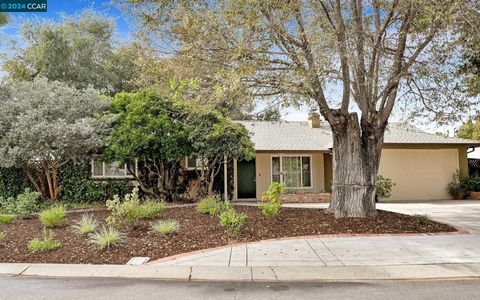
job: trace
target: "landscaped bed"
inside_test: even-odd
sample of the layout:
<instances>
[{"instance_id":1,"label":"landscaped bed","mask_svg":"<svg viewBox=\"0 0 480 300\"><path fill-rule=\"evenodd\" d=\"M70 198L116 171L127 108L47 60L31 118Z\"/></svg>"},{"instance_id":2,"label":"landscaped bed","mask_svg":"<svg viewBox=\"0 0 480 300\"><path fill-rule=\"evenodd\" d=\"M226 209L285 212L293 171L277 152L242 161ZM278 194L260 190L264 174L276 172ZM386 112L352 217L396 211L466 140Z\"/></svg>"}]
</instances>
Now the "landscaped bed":
<instances>
[{"instance_id":1,"label":"landscaped bed","mask_svg":"<svg viewBox=\"0 0 480 300\"><path fill-rule=\"evenodd\" d=\"M81 218L84 213L77 212L69 213L64 226L53 229L55 239L62 243L62 248L53 251L37 252L30 251L27 246L31 240L42 236L43 227L38 218L18 220L0 226L0 231L6 232L6 238L0 244L0 262L61 263L124 264L133 256L148 256L152 260L197 250L222 246L234 243L250 242L268 239L312 235L339 234L383 234L452 232L457 230L451 226L415 217L379 210L377 218L365 219L335 219L333 215L321 209L283 208L277 218L270 219L265 218L257 207L249 206L235 206L236 211L246 213L247 219L238 236L230 239L219 223L219 218L200 213L192 206L182 207L168 208L153 220L141 220L136 227L125 227L120 229L126 236L121 246L100 250L91 244L88 237L76 233L72 228L73 223ZM175 234L160 236L151 232L150 224L158 219L176 220L181 227ZM93 217L103 224L110 213L106 210L89 212Z\"/></svg>"}]
</instances>

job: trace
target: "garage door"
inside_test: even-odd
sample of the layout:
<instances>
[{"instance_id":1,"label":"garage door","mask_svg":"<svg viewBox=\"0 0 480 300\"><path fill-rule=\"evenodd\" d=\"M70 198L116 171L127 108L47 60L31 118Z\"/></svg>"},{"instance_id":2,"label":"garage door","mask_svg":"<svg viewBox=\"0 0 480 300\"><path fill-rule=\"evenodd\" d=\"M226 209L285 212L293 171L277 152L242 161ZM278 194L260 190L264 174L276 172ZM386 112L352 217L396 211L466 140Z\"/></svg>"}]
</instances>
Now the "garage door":
<instances>
[{"instance_id":1,"label":"garage door","mask_svg":"<svg viewBox=\"0 0 480 300\"><path fill-rule=\"evenodd\" d=\"M447 185L450 180L453 173L459 168L458 149L383 149L379 170L379 174L390 178L394 180L396 184L393 190L392 197L385 201L412 201L441 200L450 199L446 189Z\"/></svg>"}]
</instances>

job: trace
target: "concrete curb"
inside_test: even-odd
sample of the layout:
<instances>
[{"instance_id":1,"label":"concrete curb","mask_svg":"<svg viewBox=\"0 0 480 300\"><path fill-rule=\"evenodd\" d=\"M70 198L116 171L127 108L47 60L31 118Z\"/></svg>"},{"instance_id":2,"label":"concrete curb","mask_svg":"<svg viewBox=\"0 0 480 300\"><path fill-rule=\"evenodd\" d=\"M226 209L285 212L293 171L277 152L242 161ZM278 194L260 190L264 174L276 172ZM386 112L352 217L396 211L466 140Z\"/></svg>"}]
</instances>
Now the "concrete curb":
<instances>
[{"instance_id":1,"label":"concrete curb","mask_svg":"<svg viewBox=\"0 0 480 300\"><path fill-rule=\"evenodd\" d=\"M59 278L113 278L188 281L233 281L256 282L304 282L327 281L359 281L382 280L426 280L465 279L480 278L480 263L444 264L409 265L332 267L218 267L200 266L196 267L178 266L155 266L99 265L49 264L24 264L0 263L0 276L17 276L24 277L35 276Z\"/></svg>"}]
</instances>

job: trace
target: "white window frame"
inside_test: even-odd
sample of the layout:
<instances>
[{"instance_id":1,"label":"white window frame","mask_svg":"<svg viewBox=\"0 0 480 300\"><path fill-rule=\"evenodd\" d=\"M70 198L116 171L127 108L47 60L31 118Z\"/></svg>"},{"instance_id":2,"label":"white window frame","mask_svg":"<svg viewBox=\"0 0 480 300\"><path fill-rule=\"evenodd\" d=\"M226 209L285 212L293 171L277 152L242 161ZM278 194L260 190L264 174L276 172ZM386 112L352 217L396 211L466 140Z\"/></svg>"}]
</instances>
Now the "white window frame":
<instances>
[{"instance_id":1,"label":"white window frame","mask_svg":"<svg viewBox=\"0 0 480 300\"><path fill-rule=\"evenodd\" d=\"M203 163L201 158L196 158L196 165L194 166L190 166L188 165L188 161L189 157L185 157L185 169L188 170L196 170L205 167Z\"/></svg>"},{"instance_id":2,"label":"white window frame","mask_svg":"<svg viewBox=\"0 0 480 300\"><path fill-rule=\"evenodd\" d=\"M287 189L309 189L313 188L313 159L312 155L306 154L272 154L274 155L270 155L270 182L273 183L273 160L274 156L279 158L280 168L280 182L283 186L284 182L283 171L283 166L282 157L299 157L302 162L302 157L308 157L310 160L310 186L296 187L284 187ZM303 171L301 171L300 174L300 181L303 185Z\"/></svg>"},{"instance_id":3,"label":"white window frame","mask_svg":"<svg viewBox=\"0 0 480 300\"><path fill-rule=\"evenodd\" d=\"M102 161L102 175L95 175L94 171L95 165L95 158L91 158L91 177L95 179L125 179L134 178L134 174L128 174L128 171L127 164L124 165L124 174L126 175L108 175L110 176L105 175L106 173L106 165L108 164ZM134 164L134 170L135 174L138 174L138 169L137 160L135 160ZM100 161L96 162L100 164Z\"/></svg>"}]
</instances>

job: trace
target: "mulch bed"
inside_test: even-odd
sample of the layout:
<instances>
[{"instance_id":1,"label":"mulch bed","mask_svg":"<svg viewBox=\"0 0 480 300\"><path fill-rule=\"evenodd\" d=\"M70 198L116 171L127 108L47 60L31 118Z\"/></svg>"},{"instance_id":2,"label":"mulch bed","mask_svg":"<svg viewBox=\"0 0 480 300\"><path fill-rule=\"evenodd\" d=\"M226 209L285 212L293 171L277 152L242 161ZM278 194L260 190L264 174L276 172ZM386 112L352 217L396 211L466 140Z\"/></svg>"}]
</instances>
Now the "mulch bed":
<instances>
[{"instance_id":1,"label":"mulch bed","mask_svg":"<svg viewBox=\"0 0 480 300\"><path fill-rule=\"evenodd\" d=\"M87 238L74 233L70 227L74 220L78 220L83 213L76 212L68 214L66 225L60 228L54 229L55 239L60 241L64 246L60 249L49 252L32 252L27 249L28 242L36 237L40 238L42 234L42 225L37 219L17 220L12 223L0 225L0 231L4 231L8 237L0 244L0 262L59 263L125 264L132 256L147 256L154 260L173 255L209 248L227 245L233 243L250 242L276 238L314 235L337 234L381 234L456 232L456 228L429 220L426 225L416 225L411 216L379 210L377 217L369 219L335 219L333 215L321 209L283 208L280 215L274 219L265 219L257 207L237 206L237 211L247 212L248 218L240 234L234 241L228 238L223 228L219 227L219 218L197 213L194 206L167 208L160 218L164 218L177 220L181 227L178 233L165 237L157 236L150 232L149 227L150 220L142 221L137 228L123 228L126 239L122 246L105 250L98 250L89 243ZM93 211L92 215L102 222L108 216L108 211Z\"/></svg>"}]
</instances>

